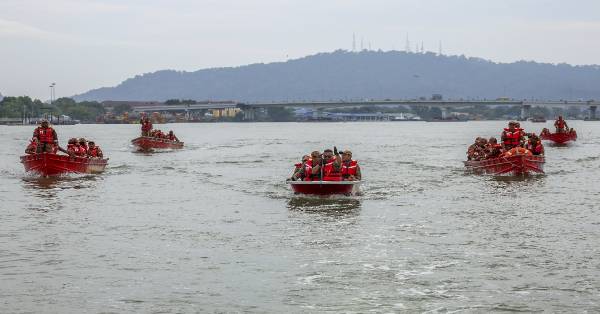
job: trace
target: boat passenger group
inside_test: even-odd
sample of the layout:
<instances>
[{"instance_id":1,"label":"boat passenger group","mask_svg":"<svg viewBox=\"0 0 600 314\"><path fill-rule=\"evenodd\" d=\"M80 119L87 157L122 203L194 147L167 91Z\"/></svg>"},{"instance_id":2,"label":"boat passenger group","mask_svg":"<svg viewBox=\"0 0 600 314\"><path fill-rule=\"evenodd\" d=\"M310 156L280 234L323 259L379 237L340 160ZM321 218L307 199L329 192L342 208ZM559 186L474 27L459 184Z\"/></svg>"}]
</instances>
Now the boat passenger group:
<instances>
[{"instance_id":1,"label":"boat passenger group","mask_svg":"<svg viewBox=\"0 0 600 314\"><path fill-rule=\"evenodd\" d=\"M309 155L303 155L301 163L295 164L294 172L289 180L294 181L356 181L361 181L361 172L357 161L352 159L352 152L348 150L339 153L335 145L333 150L329 149L325 149L322 154L318 151L314 151Z\"/></svg>"},{"instance_id":2,"label":"boat passenger group","mask_svg":"<svg viewBox=\"0 0 600 314\"><path fill-rule=\"evenodd\" d=\"M569 128L566 122L563 118L562 116L559 116L557 120L555 121L554 126L556 130L556 133L568 133L568 134L576 136L576 132L574 128ZM545 128L541 131L540 136L549 135L550 133L549 129Z\"/></svg>"},{"instance_id":3,"label":"boat passenger group","mask_svg":"<svg viewBox=\"0 0 600 314\"><path fill-rule=\"evenodd\" d=\"M519 122L510 121L507 128L504 129L501 135L501 143L499 143L495 137L491 137L489 140L481 137L477 137L474 143L470 145L467 151L467 156L468 160L476 161L504 157L508 157L516 154L535 155L544 155L544 147L539 136L534 133L528 133L521 127ZM561 115L554 123L557 133L576 132L572 129L568 129L566 122ZM548 133L548 128L541 131Z\"/></svg>"},{"instance_id":4,"label":"boat passenger group","mask_svg":"<svg viewBox=\"0 0 600 314\"><path fill-rule=\"evenodd\" d=\"M58 137L56 132L52 127L47 120L44 119L34 131L33 136L25 151L26 154L47 153L51 153L55 154L59 151L72 156L90 158L103 158L103 153L99 146L96 146L94 141L88 141L82 137L78 139L74 138L69 139L67 149L62 148L58 143Z\"/></svg>"},{"instance_id":5,"label":"boat passenger group","mask_svg":"<svg viewBox=\"0 0 600 314\"><path fill-rule=\"evenodd\" d=\"M167 133L165 133L158 129L153 129L153 127L152 123L148 117L144 116L140 119L140 121L142 134L140 135L144 136L157 138L169 140L179 142L179 140L175 135L173 131L171 130Z\"/></svg>"}]
</instances>

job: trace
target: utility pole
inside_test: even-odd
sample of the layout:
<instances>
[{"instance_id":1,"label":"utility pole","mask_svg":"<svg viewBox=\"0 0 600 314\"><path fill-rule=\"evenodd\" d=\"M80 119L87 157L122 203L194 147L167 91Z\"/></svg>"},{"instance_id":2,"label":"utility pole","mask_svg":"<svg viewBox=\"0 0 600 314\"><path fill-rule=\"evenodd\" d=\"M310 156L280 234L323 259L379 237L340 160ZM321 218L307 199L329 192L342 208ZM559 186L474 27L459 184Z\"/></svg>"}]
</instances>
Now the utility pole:
<instances>
[{"instance_id":1,"label":"utility pole","mask_svg":"<svg viewBox=\"0 0 600 314\"><path fill-rule=\"evenodd\" d=\"M408 34L407 32L406 39L405 52L408 52L406 53L410 52L410 43L408 35Z\"/></svg>"},{"instance_id":2,"label":"utility pole","mask_svg":"<svg viewBox=\"0 0 600 314\"><path fill-rule=\"evenodd\" d=\"M355 33L353 33L352 40L352 51L354 52L356 49L356 42Z\"/></svg>"}]
</instances>

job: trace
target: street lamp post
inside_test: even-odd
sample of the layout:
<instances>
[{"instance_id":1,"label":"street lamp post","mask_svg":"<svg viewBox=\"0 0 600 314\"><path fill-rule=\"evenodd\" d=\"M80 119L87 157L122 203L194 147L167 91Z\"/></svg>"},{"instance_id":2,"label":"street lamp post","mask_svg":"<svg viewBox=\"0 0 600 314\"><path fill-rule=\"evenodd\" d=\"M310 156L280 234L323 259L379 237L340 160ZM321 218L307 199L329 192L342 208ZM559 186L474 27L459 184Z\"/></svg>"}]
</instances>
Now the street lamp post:
<instances>
[{"instance_id":1,"label":"street lamp post","mask_svg":"<svg viewBox=\"0 0 600 314\"><path fill-rule=\"evenodd\" d=\"M55 99L55 89L56 83L54 82L52 82L49 87L50 87L50 105L52 105ZM52 120L52 111L50 114L50 120Z\"/></svg>"}]
</instances>

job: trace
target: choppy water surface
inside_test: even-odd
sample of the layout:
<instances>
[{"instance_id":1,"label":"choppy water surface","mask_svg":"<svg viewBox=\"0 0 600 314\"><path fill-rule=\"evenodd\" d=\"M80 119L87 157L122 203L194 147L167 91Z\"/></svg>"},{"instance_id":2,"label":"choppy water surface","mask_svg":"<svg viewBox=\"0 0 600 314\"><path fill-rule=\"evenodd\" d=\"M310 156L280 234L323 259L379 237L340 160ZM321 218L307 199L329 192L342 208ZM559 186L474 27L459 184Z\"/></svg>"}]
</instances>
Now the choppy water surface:
<instances>
[{"instance_id":1,"label":"choppy water surface","mask_svg":"<svg viewBox=\"0 0 600 314\"><path fill-rule=\"evenodd\" d=\"M128 141L137 135L137 126L82 125L57 127L61 141L74 136L94 137L111 161L104 175L41 179L26 175L18 161L33 127L0 127L0 290L0 308L3 313L50 312L54 313L165 312L359 312L534 311L567 312L600 311L600 187L600 123L573 121L581 139L568 147L547 147L546 175L515 179L464 174L462 167L466 147L477 135L498 136L504 122L434 123L175 124L158 126L165 130L173 129L186 144L184 151L149 154L132 153ZM327 199L294 197L284 180L301 154L335 144L340 149L350 148L361 163L365 180L362 197ZM525 124L526 129L540 132L543 124Z\"/></svg>"}]
</instances>

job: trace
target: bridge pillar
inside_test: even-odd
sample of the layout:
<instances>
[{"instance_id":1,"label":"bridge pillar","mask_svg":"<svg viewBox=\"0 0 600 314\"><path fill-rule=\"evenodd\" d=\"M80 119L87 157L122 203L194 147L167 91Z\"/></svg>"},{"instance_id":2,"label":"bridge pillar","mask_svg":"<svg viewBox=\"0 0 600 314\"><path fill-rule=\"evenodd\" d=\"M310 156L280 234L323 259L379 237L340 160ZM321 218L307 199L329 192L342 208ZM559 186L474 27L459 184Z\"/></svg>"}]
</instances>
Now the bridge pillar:
<instances>
[{"instance_id":1,"label":"bridge pillar","mask_svg":"<svg viewBox=\"0 0 600 314\"><path fill-rule=\"evenodd\" d=\"M589 115L590 113L589 119L591 120L595 120L597 119L596 114L597 106L595 105L591 105L589 108Z\"/></svg>"},{"instance_id":2,"label":"bridge pillar","mask_svg":"<svg viewBox=\"0 0 600 314\"><path fill-rule=\"evenodd\" d=\"M243 111L244 116L243 119L245 121L251 121L255 120L255 109L253 108L247 108L243 109Z\"/></svg>"},{"instance_id":3,"label":"bridge pillar","mask_svg":"<svg viewBox=\"0 0 600 314\"><path fill-rule=\"evenodd\" d=\"M531 105L525 104L523 104L521 110L521 119L522 121L526 121L530 116Z\"/></svg>"},{"instance_id":4,"label":"bridge pillar","mask_svg":"<svg viewBox=\"0 0 600 314\"><path fill-rule=\"evenodd\" d=\"M448 118L448 113L449 109L446 107L440 107L441 112L441 116L442 120L444 120Z\"/></svg>"}]
</instances>

